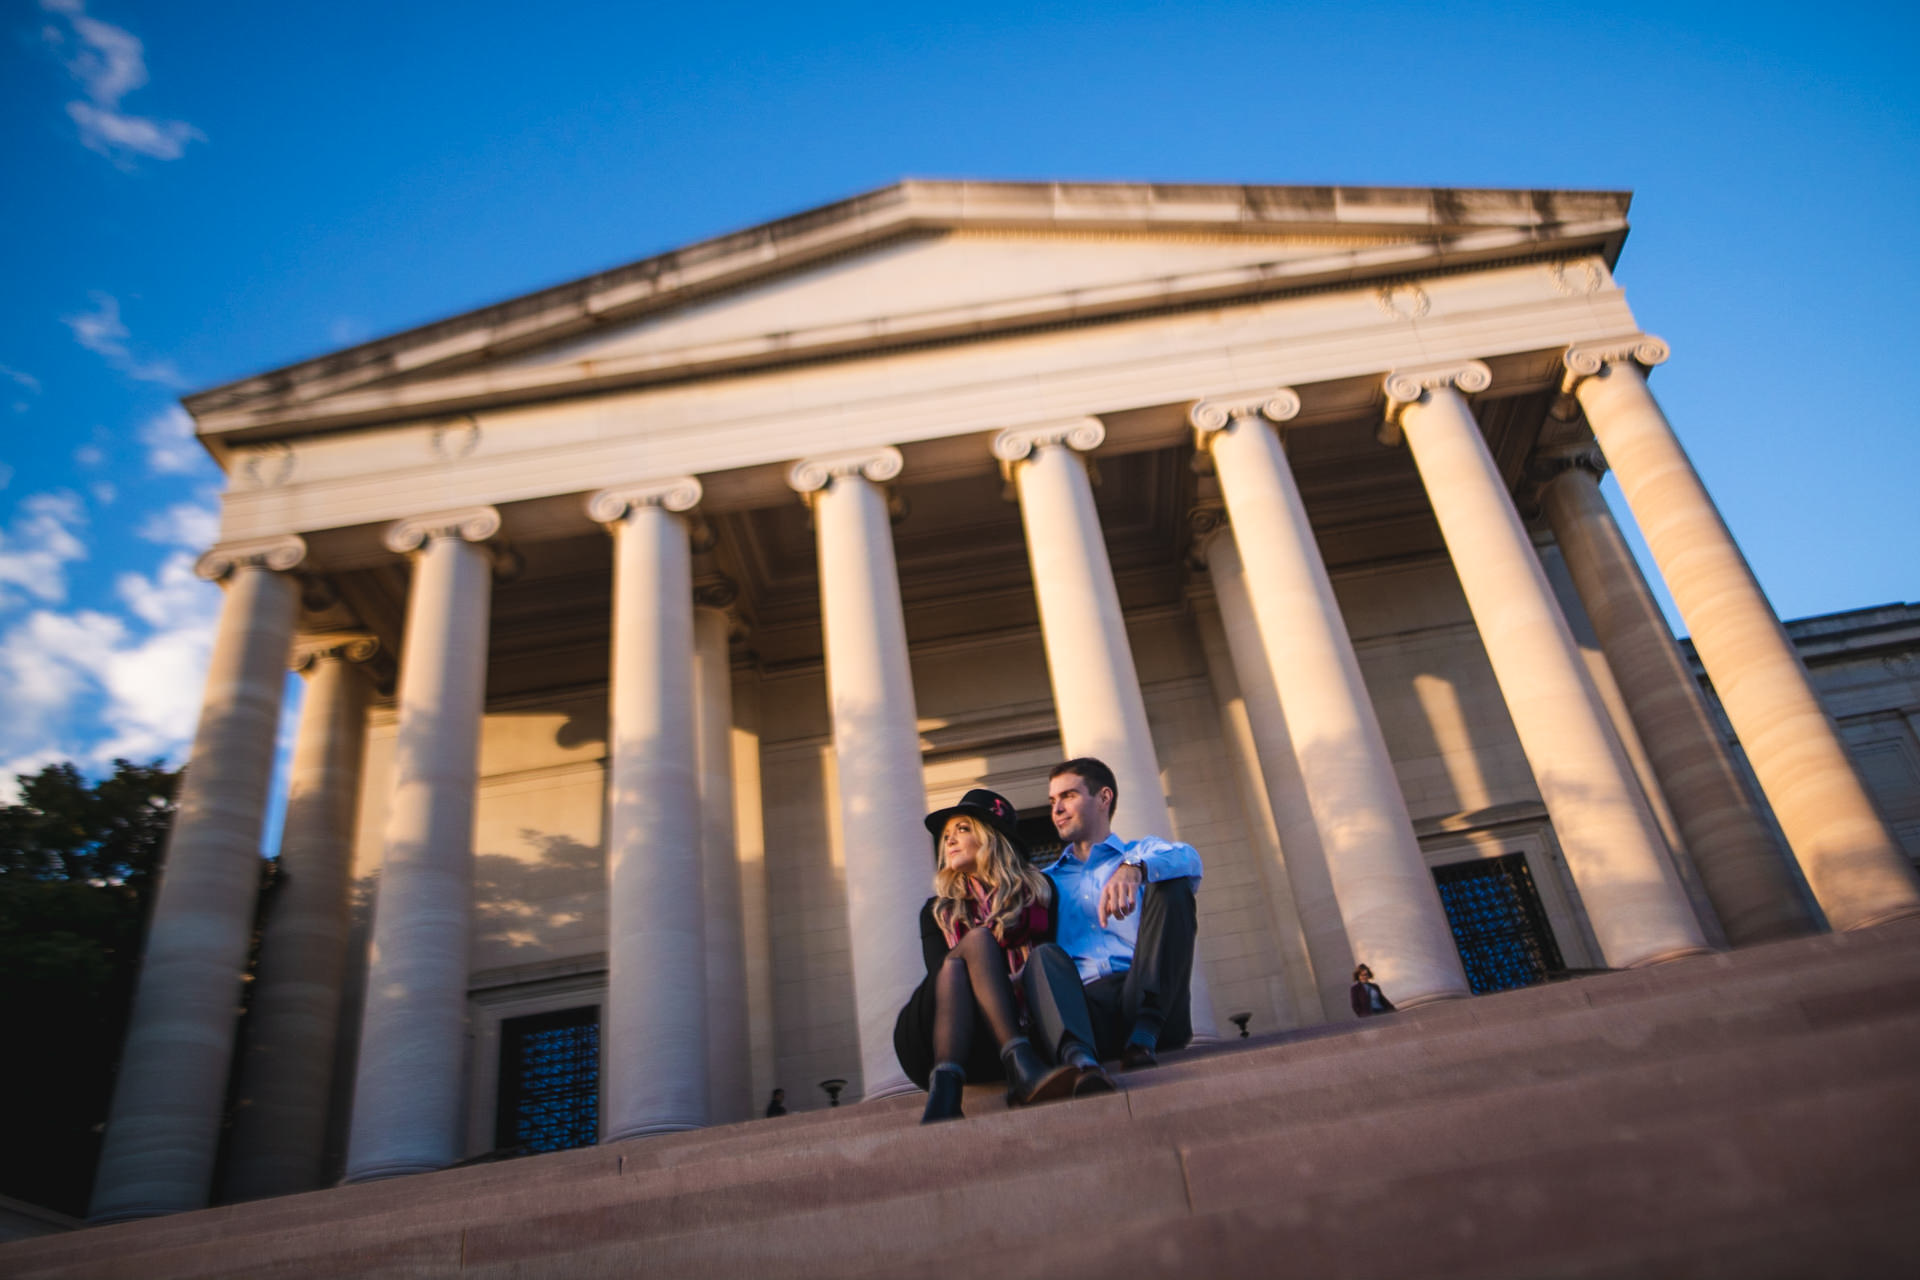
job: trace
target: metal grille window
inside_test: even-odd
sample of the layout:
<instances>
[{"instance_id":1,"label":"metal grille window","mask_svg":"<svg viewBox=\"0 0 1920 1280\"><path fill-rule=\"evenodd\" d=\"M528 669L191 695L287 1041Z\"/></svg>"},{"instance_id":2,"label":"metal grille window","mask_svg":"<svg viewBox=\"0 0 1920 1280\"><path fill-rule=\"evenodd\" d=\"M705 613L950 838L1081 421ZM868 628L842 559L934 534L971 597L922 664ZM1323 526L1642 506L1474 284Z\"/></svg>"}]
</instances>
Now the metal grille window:
<instances>
[{"instance_id":1,"label":"metal grille window","mask_svg":"<svg viewBox=\"0 0 1920 1280\"><path fill-rule=\"evenodd\" d=\"M1050 867L1061 856L1063 845L1052 822L1050 806L1022 811L1017 818L1017 828L1033 863L1042 868Z\"/></svg>"},{"instance_id":2,"label":"metal grille window","mask_svg":"<svg viewBox=\"0 0 1920 1280\"><path fill-rule=\"evenodd\" d=\"M596 1143L598 1134L599 1019L597 1006L584 1007L506 1020L501 1025L499 1083L495 1147L533 1152L558 1150Z\"/></svg>"},{"instance_id":3,"label":"metal grille window","mask_svg":"<svg viewBox=\"0 0 1920 1280\"><path fill-rule=\"evenodd\" d=\"M1536 984L1565 969L1523 854L1512 854L1433 868L1433 873L1473 994L1481 994Z\"/></svg>"}]
</instances>

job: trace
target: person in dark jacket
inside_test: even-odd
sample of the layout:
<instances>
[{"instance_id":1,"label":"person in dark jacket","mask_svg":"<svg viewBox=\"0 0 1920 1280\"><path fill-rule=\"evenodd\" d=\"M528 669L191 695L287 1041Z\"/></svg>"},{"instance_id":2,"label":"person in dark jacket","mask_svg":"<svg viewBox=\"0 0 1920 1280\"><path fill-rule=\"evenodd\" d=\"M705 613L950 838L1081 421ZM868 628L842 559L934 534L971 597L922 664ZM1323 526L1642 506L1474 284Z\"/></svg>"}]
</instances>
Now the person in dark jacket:
<instances>
[{"instance_id":1,"label":"person in dark jacket","mask_svg":"<svg viewBox=\"0 0 1920 1280\"><path fill-rule=\"evenodd\" d=\"M1350 990L1351 1007L1356 1016L1363 1018L1377 1014L1395 1011L1395 1007L1385 996L1373 979L1373 974L1368 966L1361 964L1354 971L1354 982Z\"/></svg>"},{"instance_id":2,"label":"person in dark jacket","mask_svg":"<svg viewBox=\"0 0 1920 1280\"><path fill-rule=\"evenodd\" d=\"M894 1044L904 1072L929 1092L922 1123L961 1118L964 1082L1006 1079L1008 1105L1027 1105L1068 1095L1078 1071L1044 1064L1023 1031L1019 981L1032 947L1055 936L1054 899L1050 880L1029 862L1018 834L1016 812L1005 798L987 789L973 789L956 805L930 813L924 821L935 842L934 896L922 907L919 920L927 974L895 1021Z\"/></svg>"}]
</instances>

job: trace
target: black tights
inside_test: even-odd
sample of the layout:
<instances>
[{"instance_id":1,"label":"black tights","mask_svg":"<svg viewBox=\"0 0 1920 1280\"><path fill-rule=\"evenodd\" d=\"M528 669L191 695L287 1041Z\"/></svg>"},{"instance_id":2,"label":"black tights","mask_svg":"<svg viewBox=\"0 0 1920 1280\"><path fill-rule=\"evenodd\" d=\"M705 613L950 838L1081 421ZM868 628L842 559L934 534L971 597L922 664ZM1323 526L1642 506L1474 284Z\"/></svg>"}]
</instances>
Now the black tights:
<instances>
[{"instance_id":1,"label":"black tights","mask_svg":"<svg viewBox=\"0 0 1920 1280\"><path fill-rule=\"evenodd\" d=\"M964 1064L968 1058L976 1008L1002 1048L1021 1034L1005 952L988 928L975 928L966 933L946 958L936 980L936 1014L933 1038L935 1063Z\"/></svg>"}]
</instances>

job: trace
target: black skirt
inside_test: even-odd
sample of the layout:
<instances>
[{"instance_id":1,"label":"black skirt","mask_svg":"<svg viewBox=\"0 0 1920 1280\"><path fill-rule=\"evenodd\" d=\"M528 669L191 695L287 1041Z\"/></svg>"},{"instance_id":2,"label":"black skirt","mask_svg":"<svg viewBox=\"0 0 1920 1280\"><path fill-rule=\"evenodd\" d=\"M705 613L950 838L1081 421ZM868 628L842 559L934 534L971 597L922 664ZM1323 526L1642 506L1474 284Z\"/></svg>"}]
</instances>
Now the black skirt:
<instances>
[{"instance_id":1,"label":"black skirt","mask_svg":"<svg viewBox=\"0 0 1920 1280\"><path fill-rule=\"evenodd\" d=\"M928 973L899 1014L894 1029L894 1044L899 1062L910 1079L924 1090L935 1065L933 1038L936 1015L936 973ZM1004 1069L992 1029L975 1007L969 1052L963 1065L969 1083L1000 1081L1004 1079Z\"/></svg>"}]
</instances>

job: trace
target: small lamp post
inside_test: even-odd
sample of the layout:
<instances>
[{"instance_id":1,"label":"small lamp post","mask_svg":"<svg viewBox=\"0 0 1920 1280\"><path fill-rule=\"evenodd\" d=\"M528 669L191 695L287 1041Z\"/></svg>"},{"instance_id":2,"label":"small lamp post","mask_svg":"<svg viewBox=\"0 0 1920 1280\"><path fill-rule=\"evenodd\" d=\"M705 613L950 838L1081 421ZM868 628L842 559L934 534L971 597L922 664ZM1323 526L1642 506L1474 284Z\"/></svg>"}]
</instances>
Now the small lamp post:
<instances>
[{"instance_id":1,"label":"small lamp post","mask_svg":"<svg viewBox=\"0 0 1920 1280\"><path fill-rule=\"evenodd\" d=\"M1240 1032L1240 1038L1249 1038L1248 1028L1251 1017L1251 1012L1240 1012L1230 1015L1229 1021L1237 1026Z\"/></svg>"},{"instance_id":2,"label":"small lamp post","mask_svg":"<svg viewBox=\"0 0 1920 1280\"><path fill-rule=\"evenodd\" d=\"M848 1082L844 1079L838 1078L832 1078L819 1083L819 1087L823 1089L829 1096L831 1107L838 1107L841 1092L846 1088Z\"/></svg>"}]
</instances>

